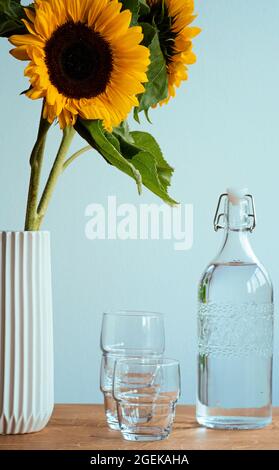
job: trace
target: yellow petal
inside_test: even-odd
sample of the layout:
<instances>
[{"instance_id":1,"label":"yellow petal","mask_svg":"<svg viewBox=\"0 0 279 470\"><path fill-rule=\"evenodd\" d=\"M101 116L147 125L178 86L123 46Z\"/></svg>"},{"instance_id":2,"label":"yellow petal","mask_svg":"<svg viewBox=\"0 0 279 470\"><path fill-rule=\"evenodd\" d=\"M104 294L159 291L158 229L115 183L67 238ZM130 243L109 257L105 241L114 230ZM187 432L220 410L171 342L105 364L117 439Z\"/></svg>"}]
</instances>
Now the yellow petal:
<instances>
[{"instance_id":1,"label":"yellow petal","mask_svg":"<svg viewBox=\"0 0 279 470\"><path fill-rule=\"evenodd\" d=\"M44 42L40 37L30 34L26 34L22 35L14 35L9 38L9 40L13 45L18 46L32 45L35 46L44 47Z\"/></svg>"},{"instance_id":2,"label":"yellow petal","mask_svg":"<svg viewBox=\"0 0 279 470\"><path fill-rule=\"evenodd\" d=\"M30 24L27 20L23 19L22 20L22 21L24 24L26 28L29 32L31 34L36 35L36 32L33 26L33 25Z\"/></svg>"},{"instance_id":3,"label":"yellow petal","mask_svg":"<svg viewBox=\"0 0 279 470\"><path fill-rule=\"evenodd\" d=\"M35 11L34 13L33 9L29 8L24 8L24 11L28 19L33 23L35 18Z\"/></svg>"},{"instance_id":4,"label":"yellow petal","mask_svg":"<svg viewBox=\"0 0 279 470\"><path fill-rule=\"evenodd\" d=\"M202 31L201 28L197 27L187 27L186 29L186 33L189 38L193 38L197 36Z\"/></svg>"},{"instance_id":5,"label":"yellow petal","mask_svg":"<svg viewBox=\"0 0 279 470\"><path fill-rule=\"evenodd\" d=\"M24 61L29 59L29 57L27 51L26 46L20 46L11 50L10 49L10 54L17 59L20 60Z\"/></svg>"}]
</instances>

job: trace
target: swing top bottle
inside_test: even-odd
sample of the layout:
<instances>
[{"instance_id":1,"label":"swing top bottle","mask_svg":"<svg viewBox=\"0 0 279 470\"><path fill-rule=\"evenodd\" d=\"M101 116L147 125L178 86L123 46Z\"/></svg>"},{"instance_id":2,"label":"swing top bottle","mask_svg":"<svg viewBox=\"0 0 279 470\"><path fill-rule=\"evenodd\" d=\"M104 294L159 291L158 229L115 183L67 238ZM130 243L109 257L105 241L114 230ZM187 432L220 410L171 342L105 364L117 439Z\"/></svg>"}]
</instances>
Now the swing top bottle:
<instances>
[{"instance_id":1,"label":"swing top bottle","mask_svg":"<svg viewBox=\"0 0 279 470\"><path fill-rule=\"evenodd\" d=\"M205 271L199 284L198 331L198 378L197 419L200 424L211 428L250 429L263 427L271 422L273 330L273 289L269 276L255 255L250 243L250 236L256 226L256 218L253 197L244 190L229 190L220 197L214 221L215 230L224 229L224 240L221 250Z\"/></svg>"}]
</instances>

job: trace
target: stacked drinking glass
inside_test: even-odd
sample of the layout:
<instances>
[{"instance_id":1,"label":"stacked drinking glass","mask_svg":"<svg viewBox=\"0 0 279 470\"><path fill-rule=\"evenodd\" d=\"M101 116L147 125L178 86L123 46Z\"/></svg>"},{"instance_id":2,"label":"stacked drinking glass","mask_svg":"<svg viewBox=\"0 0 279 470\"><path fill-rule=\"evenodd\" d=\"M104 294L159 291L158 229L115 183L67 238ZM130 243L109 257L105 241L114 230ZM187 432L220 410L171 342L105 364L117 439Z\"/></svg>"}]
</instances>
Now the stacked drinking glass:
<instances>
[{"instance_id":1,"label":"stacked drinking glass","mask_svg":"<svg viewBox=\"0 0 279 470\"><path fill-rule=\"evenodd\" d=\"M101 368L101 390L104 395L105 412L108 426L114 430L120 430L124 439L136 441L159 440L166 438L171 431L177 401L180 395L180 369L178 361L164 358L165 342L164 320L162 314L150 312L121 311L114 313L104 313L103 318L101 337L101 347L103 354Z\"/></svg>"}]
</instances>

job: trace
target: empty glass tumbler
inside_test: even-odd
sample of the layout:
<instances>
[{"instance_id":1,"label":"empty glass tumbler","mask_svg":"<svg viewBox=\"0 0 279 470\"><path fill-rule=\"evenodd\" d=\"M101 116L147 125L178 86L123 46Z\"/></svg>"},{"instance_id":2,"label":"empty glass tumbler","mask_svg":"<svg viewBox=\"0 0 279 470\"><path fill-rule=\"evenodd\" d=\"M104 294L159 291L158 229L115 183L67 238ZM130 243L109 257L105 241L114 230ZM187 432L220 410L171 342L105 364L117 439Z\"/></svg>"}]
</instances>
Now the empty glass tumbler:
<instances>
[{"instance_id":1,"label":"empty glass tumbler","mask_svg":"<svg viewBox=\"0 0 279 470\"><path fill-rule=\"evenodd\" d=\"M140 355L157 354L162 354L165 349L165 342L164 319L162 313L138 311L120 311L111 313L104 313L103 317L101 337L101 348L103 353Z\"/></svg>"},{"instance_id":2,"label":"empty glass tumbler","mask_svg":"<svg viewBox=\"0 0 279 470\"><path fill-rule=\"evenodd\" d=\"M112 429L119 430L119 425L116 406L112 391L113 385L113 376L115 363L117 359L129 357L159 357L163 354L165 347L165 340L164 319L162 314L150 312L130 311L120 311L113 313L104 313L103 317L101 337L101 348L103 352L100 379L100 387L104 397L105 412L108 426Z\"/></svg>"},{"instance_id":3,"label":"empty glass tumbler","mask_svg":"<svg viewBox=\"0 0 279 470\"><path fill-rule=\"evenodd\" d=\"M157 358L128 358L116 361L114 373L113 394L117 404L119 423L121 432L124 439L132 441L151 441L162 440L168 437L171 431L175 415L176 405L180 395L181 384L180 383L180 369L179 362L173 359Z\"/></svg>"}]
</instances>

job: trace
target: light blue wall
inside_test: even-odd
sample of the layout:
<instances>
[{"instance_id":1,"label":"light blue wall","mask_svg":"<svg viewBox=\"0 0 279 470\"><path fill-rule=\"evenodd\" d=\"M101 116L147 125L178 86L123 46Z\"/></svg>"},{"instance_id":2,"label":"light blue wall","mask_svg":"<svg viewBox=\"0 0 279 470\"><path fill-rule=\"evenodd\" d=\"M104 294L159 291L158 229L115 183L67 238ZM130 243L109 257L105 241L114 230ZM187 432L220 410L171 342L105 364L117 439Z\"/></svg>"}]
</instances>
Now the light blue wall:
<instances>
[{"instance_id":1,"label":"light blue wall","mask_svg":"<svg viewBox=\"0 0 279 470\"><path fill-rule=\"evenodd\" d=\"M274 282L276 298L279 282L278 221L279 97L279 0L212 0L206 1L198 0L196 6L199 16L196 22L204 31L194 43L199 62L191 68L189 82L181 88L176 99L169 106L152 112L153 126L145 125L158 139L169 161L176 169L172 192L178 200L194 204L194 248L187 252L175 252L169 241L87 241L84 234L85 220L84 213L86 205L92 202L106 203L108 195L117 195L118 202L149 203L158 200L147 191L139 199L133 182L106 164L93 152L84 156L65 173L59 184L44 226L52 232L54 306L55 318L55 356L56 402L96 402L102 399L98 390L99 336L102 311L107 309L130 308L153 310L166 312L167 338L167 354L181 360L183 377L183 401L194 402L195 392L196 289L200 274L219 246L220 239L212 230L212 220L218 196L228 185L247 185L256 198L258 214L258 226L253 238L256 253L269 270ZM0 229L22 229L29 174L28 157L35 135L40 105L18 95L27 86L22 74L23 66L8 55L9 45L2 39L0 49L1 78L0 97L1 108L0 119ZM279 405L278 359L278 329L275 338L275 400ZM57 146L58 128L52 131L48 147L48 165ZM78 138L74 146L79 149L80 143Z\"/></svg>"}]
</instances>

